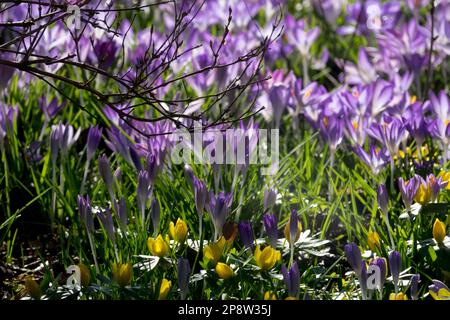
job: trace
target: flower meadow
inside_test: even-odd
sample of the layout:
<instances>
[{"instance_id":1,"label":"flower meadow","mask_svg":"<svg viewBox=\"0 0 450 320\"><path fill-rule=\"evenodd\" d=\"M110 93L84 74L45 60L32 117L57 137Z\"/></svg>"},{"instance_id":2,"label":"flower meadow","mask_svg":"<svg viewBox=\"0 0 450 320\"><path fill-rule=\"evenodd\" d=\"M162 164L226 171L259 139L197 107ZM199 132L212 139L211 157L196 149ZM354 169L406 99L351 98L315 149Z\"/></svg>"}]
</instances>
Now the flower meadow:
<instances>
[{"instance_id":1,"label":"flower meadow","mask_svg":"<svg viewBox=\"0 0 450 320\"><path fill-rule=\"evenodd\" d=\"M133 299L170 300L450 300L450 165L450 0L307 0L107 1L63 0L59 1L1 1L0 8L0 292L3 299L59 300Z\"/></svg>"}]
</instances>

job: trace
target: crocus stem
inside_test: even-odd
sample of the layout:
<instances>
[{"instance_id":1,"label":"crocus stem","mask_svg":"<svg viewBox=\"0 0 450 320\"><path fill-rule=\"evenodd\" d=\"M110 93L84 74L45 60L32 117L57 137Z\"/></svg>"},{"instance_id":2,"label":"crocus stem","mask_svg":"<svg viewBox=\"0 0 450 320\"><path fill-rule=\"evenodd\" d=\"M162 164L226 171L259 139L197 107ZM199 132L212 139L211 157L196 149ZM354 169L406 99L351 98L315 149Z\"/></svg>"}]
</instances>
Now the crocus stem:
<instances>
[{"instance_id":1,"label":"crocus stem","mask_svg":"<svg viewBox=\"0 0 450 320\"><path fill-rule=\"evenodd\" d=\"M87 235L88 233L88 238L92 253L93 254L94 262L97 274L99 274L99 269L97 259L96 251L92 237L90 232L88 230Z\"/></svg>"},{"instance_id":2,"label":"crocus stem","mask_svg":"<svg viewBox=\"0 0 450 320\"><path fill-rule=\"evenodd\" d=\"M51 229L53 229L54 225L54 220L56 208L56 192L53 187L52 196L52 202L50 214ZM55 186L57 182L56 181L56 165L57 164L53 163L52 168L52 185Z\"/></svg>"},{"instance_id":3,"label":"crocus stem","mask_svg":"<svg viewBox=\"0 0 450 320\"><path fill-rule=\"evenodd\" d=\"M391 228L389 220L387 216L385 215L383 215L385 220L385 222L387 226L389 236L392 248L392 250L395 250L395 243L392 236Z\"/></svg>"},{"instance_id":4,"label":"crocus stem","mask_svg":"<svg viewBox=\"0 0 450 320\"><path fill-rule=\"evenodd\" d=\"M80 193L82 194L84 193L85 185L87 177L90 161L91 160L87 160L85 165L83 177L80 189Z\"/></svg>"},{"instance_id":5,"label":"crocus stem","mask_svg":"<svg viewBox=\"0 0 450 320\"><path fill-rule=\"evenodd\" d=\"M119 258L118 249L116 243L114 243L114 248L116 259L116 260L119 264L120 260Z\"/></svg>"},{"instance_id":6,"label":"crocus stem","mask_svg":"<svg viewBox=\"0 0 450 320\"><path fill-rule=\"evenodd\" d=\"M60 168L60 177L59 188L61 195L64 195L64 170L63 166L64 158L61 159ZM62 215L61 214L60 210L58 210L58 216Z\"/></svg>"},{"instance_id":7,"label":"crocus stem","mask_svg":"<svg viewBox=\"0 0 450 320\"><path fill-rule=\"evenodd\" d=\"M201 241L202 237L202 229L203 219L203 215L202 215L200 216L199 217L199 235L198 237Z\"/></svg>"},{"instance_id":8,"label":"crocus stem","mask_svg":"<svg viewBox=\"0 0 450 320\"><path fill-rule=\"evenodd\" d=\"M394 190L394 173L395 167L394 156L395 155L391 154L390 159L390 167L391 171L390 173L391 177L390 186L390 191L393 192Z\"/></svg>"},{"instance_id":9,"label":"crocus stem","mask_svg":"<svg viewBox=\"0 0 450 320\"><path fill-rule=\"evenodd\" d=\"M45 131L48 125L48 122L49 121L45 120L40 133L38 140L41 141L42 141Z\"/></svg>"},{"instance_id":10,"label":"crocus stem","mask_svg":"<svg viewBox=\"0 0 450 320\"><path fill-rule=\"evenodd\" d=\"M364 288L365 288L362 284L362 277L358 276L358 280L360 284L361 292L362 296L362 300L367 300L366 292Z\"/></svg>"},{"instance_id":11,"label":"crocus stem","mask_svg":"<svg viewBox=\"0 0 450 320\"><path fill-rule=\"evenodd\" d=\"M442 166L445 170L447 162L447 158L448 144L444 143L446 144L443 144L443 162Z\"/></svg>"},{"instance_id":12,"label":"crocus stem","mask_svg":"<svg viewBox=\"0 0 450 320\"><path fill-rule=\"evenodd\" d=\"M333 194L333 186L331 182L333 177L332 170L333 172L334 162L334 157L335 153L333 149L332 151L330 148L330 167L329 171L330 179L328 185L328 200L331 201Z\"/></svg>"},{"instance_id":13,"label":"crocus stem","mask_svg":"<svg viewBox=\"0 0 450 320\"><path fill-rule=\"evenodd\" d=\"M5 176L6 204L7 215L8 219L11 215L10 208L10 204L9 185L9 170L7 161L6 154L3 142L1 142L0 145L2 154L2 158L4 167Z\"/></svg>"},{"instance_id":14,"label":"crocus stem","mask_svg":"<svg viewBox=\"0 0 450 320\"><path fill-rule=\"evenodd\" d=\"M290 245L290 255L289 266L290 268L293 262L294 254L294 246L292 242Z\"/></svg>"},{"instance_id":15,"label":"crocus stem","mask_svg":"<svg viewBox=\"0 0 450 320\"><path fill-rule=\"evenodd\" d=\"M309 80L308 69L307 61L306 57L302 57L302 61L303 75L304 86L308 85L309 84Z\"/></svg>"},{"instance_id":16,"label":"crocus stem","mask_svg":"<svg viewBox=\"0 0 450 320\"><path fill-rule=\"evenodd\" d=\"M201 252L203 251L203 240L202 227L202 223L203 217L201 216L199 220L199 249L196 255L192 269L191 275L195 274L194 273L195 267Z\"/></svg>"}]
</instances>

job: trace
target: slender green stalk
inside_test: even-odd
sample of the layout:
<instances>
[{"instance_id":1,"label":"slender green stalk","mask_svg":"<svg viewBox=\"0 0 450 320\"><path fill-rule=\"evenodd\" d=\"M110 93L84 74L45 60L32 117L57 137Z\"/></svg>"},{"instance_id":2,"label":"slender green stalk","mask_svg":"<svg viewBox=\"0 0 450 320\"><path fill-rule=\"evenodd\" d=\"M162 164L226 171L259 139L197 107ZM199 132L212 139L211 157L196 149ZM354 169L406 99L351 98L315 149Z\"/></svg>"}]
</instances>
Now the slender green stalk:
<instances>
[{"instance_id":1,"label":"slender green stalk","mask_svg":"<svg viewBox=\"0 0 450 320\"><path fill-rule=\"evenodd\" d=\"M392 250L395 250L395 242L394 242L392 234L391 229L390 223L387 215L383 215L385 222L387 226L388 234L390 239Z\"/></svg>"},{"instance_id":2,"label":"slender green stalk","mask_svg":"<svg viewBox=\"0 0 450 320\"><path fill-rule=\"evenodd\" d=\"M94 243L91 235L89 231L87 233L89 242L93 256L95 266L97 274L99 274L99 268L98 264L96 251Z\"/></svg>"}]
</instances>

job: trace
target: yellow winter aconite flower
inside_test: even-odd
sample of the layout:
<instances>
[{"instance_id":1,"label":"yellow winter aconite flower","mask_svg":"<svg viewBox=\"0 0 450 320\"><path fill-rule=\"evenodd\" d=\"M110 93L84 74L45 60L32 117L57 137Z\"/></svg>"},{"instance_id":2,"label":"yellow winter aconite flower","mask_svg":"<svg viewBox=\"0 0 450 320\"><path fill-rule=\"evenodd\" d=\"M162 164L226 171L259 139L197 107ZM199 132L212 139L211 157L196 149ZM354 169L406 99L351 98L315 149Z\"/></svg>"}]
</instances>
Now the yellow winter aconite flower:
<instances>
[{"instance_id":1,"label":"yellow winter aconite flower","mask_svg":"<svg viewBox=\"0 0 450 320\"><path fill-rule=\"evenodd\" d=\"M264 294L264 300L277 300L277 298L276 294L272 291L266 291Z\"/></svg>"},{"instance_id":2,"label":"yellow winter aconite flower","mask_svg":"<svg viewBox=\"0 0 450 320\"><path fill-rule=\"evenodd\" d=\"M166 299L168 294L170 290L172 285L171 281L167 280L168 279L163 278L160 286L160 290L158 300L164 300Z\"/></svg>"},{"instance_id":3,"label":"yellow winter aconite flower","mask_svg":"<svg viewBox=\"0 0 450 320\"><path fill-rule=\"evenodd\" d=\"M255 250L254 255L256 263L262 270L269 270L273 268L277 262L281 259L281 252L275 249L270 246L265 247L261 252L260 247L261 246L257 245Z\"/></svg>"},{"instance_id":4,"label":"yellow winter aconite flower","mask_svg":"<svg viewBox=\"0 0 450 320\"><path fill-rule=\"evenodd\" d=\"M203 250L203 253L206 259L214 264L216 264L220 259L228 243L227 242L223 236L222 235L217 242L206 245Z\"/></svg>"},{"instance_id":5,"label":"yellow winter aconite flower","mask_svg":"<svg viewBox=\"0 0 450 320\"><path fill-rule=\"evenodd\" d=\"M414 198L414 200L422 205L424 205L430 202L432 194L432 188L426 184L422 183L419 187Z\"/></svg>"},{"instance_id":6,"label":"yellow winter aconite flower","mask_svg":"<svg viewBox=\"0 0 450 320\"><path fill-rule=\"evenodd\" d=\"M433 226L433 237L436 241L438 244L442 244L446 235L446 228L445 224L438 219L436 219Z\"/></svg>"},{"instance_id":7,"label":"yellow winter aconite flower","mask_svg":"<svg viewBox=\"0 0 450 320\"><path fill-rule=\"evenodd\" d=\"M437 293L431 290L429 292L431 296L432 296L434 300L450 300L450 291L445 288L440 288Z\"/></svg>"},{"instance_id":8,"label":"yellow winter aconite flower","mask_svg":"<svg viewBox=\"0 0 450 320\"><path fill-rule=\"evenodd\" d=\"M91 281L91 275L88 267L85 265L81 263L77 265L79 266L80 272L80 278L82 286L85 287L89 286L89 285Z\"/></svg>"},{"instance_id":9,"label":"yellow winter aconite flower","mask_svg":"<svg viewBox=\"0 0 450 320\"><path fill-rule=\"evenodd\" d=\"M38 300L41 298L42 294L39 284L31 277L27 277L25 280L25 287L27 292L33 299Z\"/></svg>"},{"instance_id":10,"label":"yellow winter aconite flower","mask_svg":"<svg viewBox=\"0 0 450 320\"><path fill-rule=\"evenodd\" d=\"M401 293L394 294L396 293L391 293L389 297L389 300L408 300L407 296L406 295L406 294L399 292Z\"/></svg>"},{"instance_id":11,"label":"yellow winter aconite flower","mask_svg":"<svg viewBox=\"0 0 450 320\"><path fill-rule=\"evenodd\" d=\"M285 226L284 230L284 234L287 241L290 242L290 222L288 222ZM302 226L299 220L298 222L298 226L297 233L295 237L294 244L299 238L302 230Z\"/></svg>"},{"instance_id":12,"label":"yellow winter aconite flower","mask_svg":"<svg viewBox=\"0 0 450 320\"><path fill-rule=\"evenodd\" d=\"M130 263L124 263L126 264L118 263L113 263L112 268L113 279L122 287L123 287L129 284L131 280L132 274L132 267Z\"/></svg>"},{"instance_id":13,"label":"yellow winter aconite flower","mask_svg":"<svg viewBox=\"0 0 450 320\"><path fill-rule=\"evenodd\" d=\"M173 222L170 222L169 227L169 233L171 238L176 241L182 243L186 238L188 230L187 225L184 221L178 218L175 225Z\"/></svg>"},{"instance_id":14,"label":"yellow winter aconite flower","mask_svg":"<svg viewBox=\"0 0 450 320\"><path fill-rule=\"evenodd\" d=\"M380 241L379 234L376 232L369 231L368 236L368 244L371 251L375 251L375 249L380 247Z\"/></svg>"},{"instance_id":15,"label":"yellow winter aconite flower","mask_svg":"<svg viewBox=\"0 0 450 320\"><path fill-rule=\"evenodd\" d=\"M225 279L225 280L231 278L233 275L234 277L234 272L232 268L228 265L224 263L220 262L218 262L215 268L216 272L220 278Z\"/></svg>"},{"instance_id":16,"label":"yellow winter aconite flower","mask_svg":"<svg viewBox=\"0 0 450 320\"><path fill-rule=\"evenodd\" d=\"M286 299L285 297L285 300L298 300L298 298L290 296L289 295Z\"/></svg>"},{"instance_id":17,"label":"yellow winter aconite flower","mask_svg":"<svg viewBox=\"0 0 450 320\"><path fill-rule=\"evenodd\" d=\"M441 171L438 176L438 178L441 177L443 182L447 182L446 189L449 190L450 190L450 172Z\"/></svg>"},{"instance_id":18,"label":"yellow winter aconite flower","mask_svg":"<svg viewBox=\"0 0 450 320\"><path fill-rule=\"evenodd\" d=\"M158 235L156 239L149 237L147 241L147 245L150 251L154 256L163 257L167 255L169 251L169 240L167 235L165 239L160 235Z\"/></svg>"}]
</instances>

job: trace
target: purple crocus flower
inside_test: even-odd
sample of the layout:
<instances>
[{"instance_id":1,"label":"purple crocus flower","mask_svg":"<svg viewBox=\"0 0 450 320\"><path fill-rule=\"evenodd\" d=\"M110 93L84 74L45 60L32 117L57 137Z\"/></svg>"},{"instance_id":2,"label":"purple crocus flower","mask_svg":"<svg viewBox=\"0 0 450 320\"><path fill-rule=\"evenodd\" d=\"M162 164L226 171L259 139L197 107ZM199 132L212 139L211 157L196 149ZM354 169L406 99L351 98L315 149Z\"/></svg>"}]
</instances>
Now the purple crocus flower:
<instances>
[{"instance_id":1,"label":"purple crocus flower","mask_svg":"<svg viewBox=\"0 0 450 320\"><path fill-rule=\"evenodd\" d=\"M14 128L15 128L14 123L16 122L18 115L19 111L18 107L7 107L6 105L0 104L0 146L3 148L5 137L6 137L8 133L13 132Z\"/></svg>"},{"instance_id":2,"label":"purple crocus flower","mask_svg":"<svg viewBox=\"0 0 450 320\"><path fill-rule=\"evenodd\" d=\"M444 154L445 160L447 159L447 155L448 147L450 144L450 99L446 94L444 90L439 93L439 97L432 92L430 94L430 100L431 108L435 116L433 121L430 124L430 131L433 136L437 138L441 141L442 147Z\"/></svg>"},{"instance_id":3,"label":"purple crocus flower","mask_svg":"<svg viewBox=\"0 0 450 320\"><path fill-rule=\"evenodd\" d=\"M253 246L254 239L253 234L253 230L250 221L240 221L238 225L239 234L240 238L244 245L248 248L252 248Z\"/></svg>"},{"instance_id":4,"label":"purple crocus flower","mask_svg":"<svg viewBox=\"0 0 450 320\"><path fill-rule=\"evenodd\" d=\"M409 211L412 204L415 196L420 184L420 180L415 175L414 177L407 181L405 181L401 176L398 180L398 184L400 192L401 192L402 200L407 210Z\"/></svg>"},{"instance_id":5,"label":"purple crocus flower","mask_svg":"<svg viewBox=\"0 0 450 320\"><path fill-rule=\"evenodd\" d=\"M44 95L39 100L39 105L44 114L45 121L48 122L61 110L66 106L67 102L67 101L62 102L64 103L59 104L58 100L55 96L48 104L48 102Z\"/></svg>"},{"instance_id":6,"label":"purple crocus flower","mask_svg":"<svg viewBox=\"0 0 450 320\"><path fill-rule=\"evenodd\" d=\"M50 144L51 158L52 166L55 167L57 158L58 158L59 147L60 147L63 134L63 132L61 128L61 126L54 126L53 125L52 130L50 137Z\"/></svg>"},{"instance_id":7,"label":"purple crocus flower","mask_svg":"<svg viewBox=\"0 0 450 320\"><path fill-rule=\"evenodd\" d=\"M389 158L389 154L387 153L387 149L383 148L382 149L378 148L372 143L368 154L361 146L357 145L353 150L359 157L371 170L374 175L377 175L384 169Z\"/></svg>"},{"instance_id":8,"label":"purple crocus flower","mask_svg":"<svg viewBox=\"0 0 450 320\"><path fill-rule=\"evenodd\" d=\"M389 202L387 190L385 185L384 184L380 184L377 189L377 199L378 205L381 210L386 217L388 214L388 210Z\"/></svg>"},{"instance_id":9,"label":"purple crocus flower","mask_svg":"<svg viewBox=\"0 0 450 320\"><path fill-rule=\"evenodd\" d=\"M86 228L87 232L92 234L94 231L94 225L90 200L89 196L87 194L86 198L81 195L77 195L77 204L81 219L83 222Z\"/></svg>"},{"instance_id":10,"label":"purple crocus flower","mask_svg":"<svg viewBox=\"0 0 450 320\"><path fill-rule=\"evenodd\" d=\"M401 271L402 265L401 256L399 252L397 251L392 251L389 256L389 267L393 278L393 282L395 287L395 291L397 294L398 290L398 286L399 276Z\"/></svg>"},{"instance_id":11,"label":"purple crocus flower","mask_svg":"<svg viewBox=\"0 0 450 320\"><path fill-rule=\"evenodd\" d=\"M181 296L181 300L185 300L189 289L189 282L190 274L191 270L190 265L188 260L183 258L179 258L177 262L178 284L180 291Z\"/></svg>"},{"instance_id":12,"label":"purple crocus flower","mask_svg":"<svg viewBox=\"0 0 450 320\"><path fill-rule=\"evenodd\" d=\"M194 174L193 170L191 166L187 164L185 164L184 169L186 178L193 189L194 189Z\"/></svg>"},{"instance_id":13,"label":"purple crocus flower","mask_svg":"<svg viewBox=\"0 0 450 320\"><path fill-rule=\"evenodd\" d=\"M304 20L300 20L296 21L292 16L288 15L285 19L285 33L287 37L289 43L295 46L302 56L306 58L310 56L310 49L313 44L320 34L320 29L317 27L307 30L306 24Z\"/></svg>"},{"instance_id":14,"label":"purple crocus flower","mask_svg":"<svg viewBox=\"0 0 450 320\"><path fill-rule=\"evenodd\" d=\"M345 249L344 249L347 260L350 265L357 276L360 277L362 272L362 269L364 264L359 247L354 243L350 243L350 244L345 245Z\"/></svg>"},{"instance_id":15,"label":"purple crocus flower","mask_svg":"<svg viewBox=\"0 0 450 320\"><path fill-rule=\"evenodd\" d=\"M450 289L442 282L438 280L432 280L432 282L433 284L429 286L429 291L433 293L437 296L438 296L439 292L439 290L444 289L446 290L444 291L450 292Z\"/></svg>"},{"instance_id":16,"label":"purple crocus flower","mask_svg":"<svg viewBox=\"0 0 450 320\"><path fill-rule=\"evenodd\" d=\"M441 190L445 188L447 185L447 181L443 181L442 177L437 178L432 174L427 175L426 184L430 189L431 187L431 195L430 199L431 203L436 201Z\"/></svg>"},{"instance_id":17,"label":"purple crocus flower","mask_svg":"<svg viewBox=\"0 0 450 320\"><path fill-rule=\"evenodd\" d=\"M349 84L370 84L374 82L378 77L377 71L373 65L370 61L367 52L364 48L360 48L358 55L358 64L356 65L349 63L344 64L345 76L345 82Z\"/></svg>"},{"instance_id":18,"label":"purple crocus flower","mask_svg":"<svg viewBox=\"0 0 450 320\"><path fill-rule=\"evenodd\" d=\"M160 163L158 162L158 158L153 154L149 154L147 157L146 161L147 163L147 170L149 174L150 182L153 184L156 179L157 174L160 168Z\"/></svg>"},{"instance_id":19,"label":"purple crocus flower","mask_svg":"<svg viewBox=\"0 0 450 320\"><path fill-rule=\"evenodd\" d=\"M126 204L125 198L122 196L120 200L114 203L115 207L115 212L116 212L119 219L120 226L123 232L125 233L127 228L128 220L128 210Z\"/></svg>"},{"instance_id":20,"label":"purple crocus flower","mask_svg":"<svg viewBox=\"0 0 450 320\"><path fill-rule=\"evenodd\" d=\"M412 300L418 300L418 293L419 295L418 289L418 285L420 281L420 275L418 274L416 274L411 277L410 291Z\"/></svg>"},{"instance_id":21,"label":"purple crocus flower","mask_svg":"<svg viewBox=\"0 0 450 320\"><path fill-rule=\"evenodd\" d=\"M429 3L430 0L405 0L407 6L413 13L417 13L421 8L426 7Z\"/></svg>"},{"instance_id":22,"label":"purple crocus flower","mask_svg":"<svg viewBox=\"0 0 450 320\"><path fill-rule=\"evenodd\" d=\"M382 292L386 278L387 274L387 263L385 259L383 258L375 258L371 260L370 265L377 266L380 272L380 278L378 283L377 283L379 292Z\"/></svg>"},{"instance_id":23,"label":"purple crocus flower","mask_svg":"<svg viewBox=\"0 0 450 320\"><path fill-rule=\"evenodd\" d=\"M276 193L274 189L270 188L265 188L264 191L264 212L267 212L268 208L269 209L275 204L276 200Z\"/></svg>"},{"instance_id":24,"label":"purple crocus flower","mask_svg":"<svg viewBox=\"0 0 450 320\"><path fill-rule=\"evenodd\" d=\"M384 115L382 123L373 123L369 130L369 134L382 143L388 150L392 159L398 152L399 146L402 141L407 137L406 134L407 134L405 126L400 119Z\"/></svg>"},{"instance_id":25,"label":"purple crocus flower","mask_svg":"<svg viewBox=\"0 0 450 320\"><path fill-rule=\"evenodd\" d=\"M141 216L144 220L147 201L150 195L151 191L151 183L149 173L145 170L143 170L139 172L138 177L137 192L137 196L136 198L139 210L141 214Z\"/></svg>"},{"instance_id":26,"label":"purple crocus flower","mask_svg":"<svg viewBox=\"0 0 450 320\"><path fill-rule=\"evenodd\" d=\"M15 68L11 67L1 64L0 67L0 86L2 89L7 87L8 84L13 75L16 70ZM4 52L0 53L0 58L8 60L10 59L11 61L14 59L14 55L11 53L7 52ZM5 11L2 12L5 13Z\"/></svg>"},{"instance_id":27,"label":"purple crocus flower","mask_svg":"<svg viewBox=\"0 0 450 320\"><path fill-rule=\"evenodd\" d=\"M276 248L276 246L278 238L278 219L276 215L274 214L265 214L263 217L263 221L266 233L269 240L270 245L274 248Z\"/></svg>"},{"instance_id":28,"label":"purple crocus flower","mask_svg":"<svg viewBox=\"0 0 450 320\"><path fill-rule=\"evenodd\" d=\"M288 271L285 265L282 265L281 270L283 277L284 282L287 288L288 293L289 297L297 297L299 291L300 279L300 275L298 265L296 261L292 264L292 265Z\"/></svg>"},{"instance_id":29,"label":"purple crocus flower","mask_svg":"<svg viewBox=\"0 0 450 320\"><path fill-rule=\"evenodd\" d=\"M383 31L384 32L394 27L398 19L401 12L401 6L399 1L390 1L383 3L377 0L371 0L369 1L358 1L347 6L346 25L338 28L336 32L340 35L344 35L355 34L368 36L372 32L379 33Z\"/></svg>"},{"instance_id":30,"label":"purple crocus flower","mask_svg":"<svg viewBox=\"0 0 450 320\"><path fill-rule=\"evenodd\" d=\"M361 289L362 295L362 299L365 300L367 299L367 294L368 288L367 284L368 276L367 271L367 266L365 262L362 263L361 273L359 277L358 276L359 284Z\"/></svg>"},{"instance_id":31,"label":"purple crocus flower","mask_svg":"<svg viewBox=\"0 0 450 320\"><path fill-rule=\"evenodd\" d=\"M275 85L268 91L268 97L271 105L274 123L275 128L279 128L282 114L287 106L290 92L288 87L284 85Z\"/></svg>"},{"instance_id":32,"label":"purple crocus flower","mask_svg":"<svg viewBox=\"0 0 450 320\"><path fill-rule=\"evenodd\" d=\"M109 161L105 154L104 154L98 158L98 163L100 175L102 178L105 184L109 194L112 203L113 203L115 199L114 192L115 184L115 180L110 166Z\"/></svg>"},{"instance_id":33,"label":"purple crocus flower","mask_svg":"<svg viewBox=\"0 0 450 320\"><path fill-rule=\"evenodd\" d=\"M195 203L197 211L198 217L202 218L207 199L208 195L208 191L204 182L198 179L194 176L193 179L194 193Z\"/></svg>"},{"instance_id":34,"label":"purple crocus flower","mask_svg":"<svg viewBox=\"0 0 450 320\"><path fill-rule=\"evenodd\" d=\"M160 221L160 207L159 203L157 199L153 199L151 206L151 211L150 209L152 223L153 225L154 235L155 237L158 233Z\"/></svg>"},{"instance_id":35,"label":"purple crocus flower","mask_svg":"<svg viewBox=\"0 0 450 320\"><path fill-rule=\"evenodd\" d=\"M226 218L230 212L232 203L233 197L232 193L228 193L220 192L217 196L212 192L210 192L209 202L207 202L206 207L209 213L215 228L215 240L222 234L222 229L225 222Z\"/></svg>"},{"instance_id":36,"label":"purple crocus flower","mask_svg":"<svg viewBox=\"0 0 450 320\"><path fill-rule=\"evenodd\" d=\"M62 135L60 148L61 146L61 156L64 157L67 155L70 149L78 139L80 135L81 131L79 128L75 133L73 126L69 125L64 125L60 124L60 127L63 133Z\"/></svg>"},{"instance_id":37,"label":"purple crocus flower","mask_svg":"<svg viewBox=\"0 0 450 320\"><path fill-rule=\"evenodd\" d=\"M423 112L424 108L422 104L418 102L410 105L403 113L403 119L409 134L413 137L417 144L418 152L422 152L419 150L428 134L428 125L425 119Z\"/></svg>"},{"instance_id":38,"label":"purple crocus flower","mask_svg":"<svg viewBox=\"0 0 450 320\"><path fill-rule=\"evenodd\" d=\"M111 210L107 207L105 211L101 211L97 214L106 232L109 239L114 243L115 243L115 234L114 225L112 217Z\"/></svg>"},{"instance_id":39,"label":"purple crocus flower","mask_svg":"<svg viewBox=\"0 0 450 320\"><path fill-rule=\"evenodd\" d=\"M344 132L344 121L337 116L333 115L328 117L324 116L320 122L320 132L323 139L328 143L331 153L334 153L338 146L341 142L343 138Z\"/></svg>"},{"instance_id":40,"label":"purple crocus flower","mask_svg":"<svg viewBox=\"0 0 450 320\"><path fill-rule=\"evenodd\" d=\"M105 70L109 69L113 65L117 51L118 51L118 47L114 41L115 40L106 39L104 40L98 40L93 47L93 51L96 57L98 68Z\"/></svg>"},{"instance_id":41,"label":"purple crocus flower","mask_svg":"<svg viewBox=\"0 0 450 320\"><path fill-rule=\"evenodd\" d=\"M87 161L90 162L93 157L96 150L99 144L102 134L102 129L97 126L94 126L89 129L87 141Z\"/></svg>"}]
</instances>

